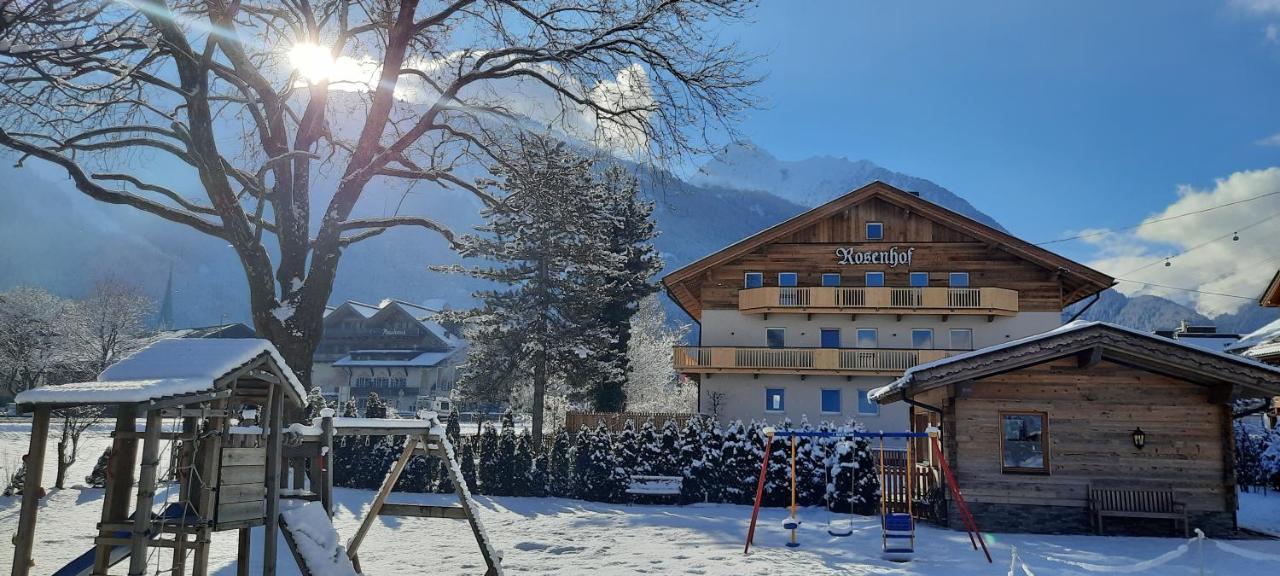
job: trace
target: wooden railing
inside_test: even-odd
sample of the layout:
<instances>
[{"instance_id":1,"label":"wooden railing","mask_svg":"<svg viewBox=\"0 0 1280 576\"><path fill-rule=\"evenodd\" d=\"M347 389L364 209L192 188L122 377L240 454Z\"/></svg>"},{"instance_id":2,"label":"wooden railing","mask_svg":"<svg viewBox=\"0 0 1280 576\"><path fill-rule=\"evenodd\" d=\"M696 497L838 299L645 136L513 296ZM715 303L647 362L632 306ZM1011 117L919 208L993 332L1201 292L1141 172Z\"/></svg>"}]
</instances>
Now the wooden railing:
<instances>
[{"instance_id":1,"label":"wooden railing","mask_svg":"<svg viewBox=\"0 0 1280 576\"><path fill-rule=\"evenodd\" d=\"M1001 288L893 287L763 287L739 291L739 310L745 312L807 312L874 313L927 312L953 314L976 314L1011 315L1019 312L1018 291Z\"/></svg>"},{"instance_id":2,"label":"wooden railing","mask_svg":"<svg viewBox=\"0 0 1280 576\"><path fill-rule=\"evenodd\" d=\"M945 350L918 349L832 348L772 348L750 347L675 347L674 364L677 371L696 373L720 372L761 373L820 373L839 374L849 372L896 374L919 364L944 358L953 352Z\"/></svg>"},{"instance_id":3,"label":"wooden railing","mask_svg":"<svg viewBox=\"0 0 1280 576\"><path fill-rule=\"evenodd\" d=\"M909 466L906 462L906 453L902 450L887 449L884 454L883 483L881 490L887 509L896 512L907 512L907 500L910 496L913 501L912 512L918 517L930 518L933 511L922 504L928 500L931 493L941 485L937 470L922 462L916 462ZM912 472L909 492L908 493L907 470ZM879 458L878 450L873 450L873 457Z\"/></svg>"}]
</instances>

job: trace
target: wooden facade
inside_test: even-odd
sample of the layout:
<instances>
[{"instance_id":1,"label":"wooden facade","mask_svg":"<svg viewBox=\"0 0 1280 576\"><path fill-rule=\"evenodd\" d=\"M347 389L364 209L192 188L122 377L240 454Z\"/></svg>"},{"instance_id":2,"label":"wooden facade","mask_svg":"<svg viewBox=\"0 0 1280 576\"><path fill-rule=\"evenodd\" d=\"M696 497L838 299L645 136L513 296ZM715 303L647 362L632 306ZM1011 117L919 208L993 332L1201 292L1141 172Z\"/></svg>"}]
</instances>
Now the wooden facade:
<instances>
[{"instance_id":1,"label":"wooden facade","mask_svg":"<svg viewBox=\"0 0 1280 576\"><path fill-rule=\"evenodd\" d=\"M1273 394L1280 386L1280 372L1246 360L1235 361L1169 340L1095 323L984 353L922 368L879 394L882 402L900 398L911 399L918 426L926 423L940 427L944 453L960 487L983 529L998 531L1072 532L1088 530L1089 488L1171 491L1175 500L1185 506L1194 527L1221 534L1233 529L1236 508L1231 401L1236 398ZM1008 469L1000 446L1007 433L1001 414L1043 414L1046 425L1043 431L1045 470L1036 472ZM1136 428L1145 432L1145 446L1136 447L1133 435Z\"/></svg>"},{"instance_id":2,"label":"wooden facade","mask_svg":"<svg viewBox=\"0 0 1280 576\"><path fill-rule=\"evenodd\" d=\"M778 272L797 272L799 286L820 286L822 273L842 273L841 286L864 287L864 271L884 271L885 286L908 286L909 272L927 272L933 285L946 285L949 272L968 272L970 288L1003 288L1017 293L1017 309L1025 311L1055 311L1114 284L1110 277L880 182L875 182L671 273L663 281L673 298L696 320L707 309L739 309L738 292L743 289L745 272L764 272L764 287L778 286ZM841 264L836 249L848 249L854 252L912 249L911 265ZM883 239L868 241L865 232L867 222L883 223Z\"/></svg>"}]
</instances>

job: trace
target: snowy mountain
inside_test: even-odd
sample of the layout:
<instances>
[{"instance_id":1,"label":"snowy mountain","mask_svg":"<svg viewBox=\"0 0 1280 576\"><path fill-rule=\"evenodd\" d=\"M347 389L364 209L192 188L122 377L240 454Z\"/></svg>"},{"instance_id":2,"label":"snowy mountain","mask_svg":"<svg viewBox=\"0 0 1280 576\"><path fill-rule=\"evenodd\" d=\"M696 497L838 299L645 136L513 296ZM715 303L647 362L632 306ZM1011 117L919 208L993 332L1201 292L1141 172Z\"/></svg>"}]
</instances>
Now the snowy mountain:
<instances>
[{"instance_id":1,"label":"snowy mountain","mask_svg":"<svg viewBox=\"0 0 1280 576\"><path fill-rule=\"evenodd\" d=\"M700 168L690 181L697 184L768 192L808 208L822 204L836 197L873 181L879 180L904 190L920 193L921 197L941 206L1002 230L1002 226L989 216L981 212L961 197L929 180L891 171L868 160L850 160L842 157L822 156L795 161L780 160L767 151L749 142L742 142L729 145Z\"/></svg>"},{"instance_id":2,"label":"snowy mountain","mask_svg":"<svg viewBox=\"0 0 1280 576\"><path fill-rule=\"evenodd\" d=\"M1246 334L1280 317L1280 310L1262 308L1257 306L1244 306L1239 312L1221 315L1211 319L1182 304L1158 296L1142 295L1129 297L1113 289L1103 292L1101 298L1080 315L1081 320L1100 320L1148 331L1176 328L1182 320L1197 325L1214 325L1222 333ZM1063 311L1063 321L1069 320L1089 303L1089 298Z\"/></svg>"}]
</instances>

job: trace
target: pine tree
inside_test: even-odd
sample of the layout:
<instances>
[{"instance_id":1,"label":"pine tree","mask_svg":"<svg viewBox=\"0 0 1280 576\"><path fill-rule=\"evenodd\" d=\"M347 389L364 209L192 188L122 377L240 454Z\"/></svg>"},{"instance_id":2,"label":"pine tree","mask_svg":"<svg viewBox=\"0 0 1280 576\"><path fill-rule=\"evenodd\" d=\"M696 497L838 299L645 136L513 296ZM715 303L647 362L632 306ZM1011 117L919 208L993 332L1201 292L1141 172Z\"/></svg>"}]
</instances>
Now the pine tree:
<instances>
[{"instance_id":1,"label":"pine tree","mask_svg":"<svg viewBox=\"0 0 1280 576\"><path fill-rule=\"evenodd\" d=\"M791 464L792 460L790 452L792 442L799 438L775 436L772 440L769 459L765 490L762 498L764 506L789 506L791 489ZM758 467L764 456L764 449L765 437L760 432L762 427L753 421L748 433L751 443L753 457ZM782 429L789 429L789 422L785 422Z\"/></svg>"},{"instance_id":2,"label":"pine tree","mask_svg":"<svg viewBox=\"0 0 1280 576\"><path fill-rule=\"evenodd\" d=\"M496 495L517 495L517 490L522 488L521 477L528 474L527 466L522 469L517 461L518 439L515 433L513 421L505 415L502 420L502 428L499 436L496 469L496 483L495 490L485 492Z\"/></svg>"},{"instance_id":3,"label":"pine tree","mask_svg":"<svg viewBox=\"0 0 1280 576\"><path fill-rule=\"evenodd\" d=\"M608 237L600 233L601 222L610 219L599 199L601 187L593 174L591 161L551 138L521 135L517 139L517 152L496 165L495 173L507 198L484 210L480 235L466 235L459 240L462 255L495 263L464 270L466 274L501 285L502 289L481 291L474 294L483 304L473 317L468 336L472 346L458 386L467 398L490 401L505 401L518 386L528 385L532 392L533 438L540 445L548 383L561 380L582 388L593 382L580 375L601 373L615 368L607 356L614 338L596 319L610 295L600 290L602 276L612 277L624 262L607 250Z\"/></svg>"},{"instance_id":4,"label":"pine tree","mask_svg":"<svg viewBox=\"0 0 1280 576\"><path fill-rule=\"evenodd\" d=\"M722 501L729 503L744 504L750 503L754 495L755 477L760 465L760 458L754 452L751 440L746 434L741 422L731 423L724 435L721 466L716 476Z\"/></svg>"},{"instance_id":5,"label":"pine tree","mask_svg":"<svg viewBox=\"0 0 1280 576\"><path fill-rule=\"evenodd\" d=\"M446 437L456 446L461 435L460 420L460 416L456 408L454 408L449 413L446 424Z\"/></svg>"},{"instance_id":6,"label":"pine tree","mask_svg":"<svg viewBox=\"0 0 1280 576\"><path fill-rule=\"evenodd\" d=\"M699 417L694 417L689 419L679 436L676 462L678 473L682 478L681 493L681 502L688 503L703 501L707 496L707 465L705 454L707 440L704 436ZM664 426L664 440L666 428Z\"/></svg>"},{"instance_id":7,"label":"pine tree","mask_svg":"<svg viewBox=\"0 0 1280 576\"><path fill-rule=\"evenodd\" d=\"M548 495L559 497L573 497L574 479L573 475L574 463L569 433L562 428L556 433L550 453L547 459L546 483Z\"/></svg>"},{"instance_id":8,"label":"pine tree","mask_svg":"<svg viewBox=\"0 0 1280 576\"><path fill-rule=\"evenodd\" d=\"M642 447L633 421L629 419L624 424L623 429L618 433L615 446L617 458L620 466L631 476L644 474L641 459Z\"/></svg>"},{"instance_id":9,"label":"pine tree","mask_svg":"<svg viewBox=\"0 0 1280 576\"><path fill-rule=\"evenodd\" d=\"M358 406L355 399L349 399L347 403L344 405L341 416L351 418L359 417L358 410Z\"/></svg>"},{"instance_id":10,"label":"pine tree","mask_svg":"<svg viewBox=\"0 0 1280 576\"><path fill-rule=\"evenodd\" d=\"M2 495L6 497L18 496L22 495L25 482L26 471L27 469L25 455L18 469L8 478L4 489Z\"/></svg>"},{"instance_id":11,"label":"pine tree","mask_svg":"<svg viewBox=\"0 0 1280 576\"><path fill-rule=\"evenodd\" d=\"M510 474L508 484L508 494L516 496L535 496L532 486L534 458L530 435L527 430L515 440L510 467ZM508 436L504 427L504 439Z\"/></svg>"},{"instance_id":12,"label":"pine tree","mask_svg":"<svg viewBox=\"0 0 1280 576\"><path fill-rule=\"evenodd\" d=\"M475 451L473 447L474 437L468 439L464 439L460 442L461 446L458 457L461 461L459 464L462 477L466 483L469 491L474 492L478 492L478 486L477 469L475 457Z\"/></svg>"},{"instance_id":13,"label":"pine tree","mask_svg":"<svg viewBox=\"0 0 1280 576\"><path fill-rule=\"evenodd\" d=\"M681 471L680 458L681 443L680 438L680 431L675 421L667 419L661 429L658 445L658 454L654 468L659 475L679 475Z\"/></svg>"},{"instance_id":14,"label":"pine tree","mask_svg":"<svg viewBox=\"0 0 1280 576\"><path fill-rule=\"evenodd\" d=\"M697 481L707 501L719 503L729 502L725 487L726 482L724 454L725 446L725 434L715 419L709 419L701 426L703 467L699 470L695 469Z\"/></svg>"},{"instance_id":15,"label":"pine tree","mask_svg":"<svg viewBox=\"0 0 1280 576\"><path fill-rule=\"evenodd\" d=\"M307 421L310 422L311 420L320 416L320 411L328 407L328 405L319 387L312 387L309 392L306 401Z\"/></svg>"},{"instance_id":16,"label":"pine tree","mask_svg":"<svg viewBox=\"0 0 1280 576\"><path fill-rule=\"evenodd\" d=\"M573 448L573 467L572 496L581 499L591 499L591 484L593 476L592 457L595 439L594 432L583 424L576 435Z\"/></svg>"},{"instance_id":17,"label":"pine tree","mask_svg":"<svg viewBox=\"0 0 1280 576\"><path fill-rule=\"evenodd\" d=\"M97 488L101 488L105 487L107 472L107 467L110 461L112 451L112 447L108 446L100 456L89 475L85 477L85 482L90 486Z\"/></svg>"},{"instance_id":18,"label":"pine tree","mask_svg":"<svg viewBox=\"0 0 1280 576\"><path fill-rule=\"evenodd\" d=\"M529 476L528 489L528 496L537 497L544 497L548 495L548 478L549 462L548 455L544 453L539 453L533 457L531 464L531 471Z\"/></svg>"},{"instance_id":19,"label":"pine tree","mask_svg":"<svg viewBox=\"0 0 1280 576\"><path fill-rule=\"evenodd\" d=\"M370 392L366 401L365 418L387 418L387 407L384 401L374 392Z\"/></svg>"},{"instance_id":20,"label":"pine tree","mask_svg":"<svg viewBox=\"0 0 1280 576\"><path fill-rule=\"evenodd\" d=\"M642 426L638 436L638 445L640 458L639 465L640 474L651 475L660 474L658 467L660 466L664 456L661 451L661 441L652 419L647 419Z\"/></svg>"},{"instance_id":21,"label":"pine tree","mask_svg":"<svg viewBox=\"0 0 1280 576\"><path fill-rule=\"evenodd\" d=\"M499 455L499 436L497 431L491 423L485 423L483 430L479 437L477 469L480 493L492 495L499 495L503 489L502 471Z\"/></svg>"}]
</instances>

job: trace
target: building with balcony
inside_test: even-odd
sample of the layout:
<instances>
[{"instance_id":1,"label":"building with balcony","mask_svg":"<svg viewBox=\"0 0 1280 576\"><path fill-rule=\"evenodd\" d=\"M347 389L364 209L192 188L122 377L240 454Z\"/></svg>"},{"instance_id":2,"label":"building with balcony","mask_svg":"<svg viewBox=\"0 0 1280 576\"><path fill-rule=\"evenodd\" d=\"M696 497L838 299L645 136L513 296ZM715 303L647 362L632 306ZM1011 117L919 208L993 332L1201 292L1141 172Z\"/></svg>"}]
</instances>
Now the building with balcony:
<instances>
[{"instance_id":1,"label":"building with balcony","mask_svg":"<svg viewBox=\"0 0 1280 576\"><path fill-rule=\"evenodd\" d=\"M901 430L908 426L908 409L903 403L882 407L866 397L868 392L901 376L906 369L962 352L1015 340L1061 326L1063 308L1114 285L1111 277L881 182L875 182L734 244L671 273L662 280L667 293L700 325L698 346L679 346L674 353L675 369L699 382L699 410L726 421L738 419L859 421L870 429Z\"/></svg>"},{"instance_id":2,"label":"building with balcony","mask_svg":"<svg viewBox=\"0 0 1280 576\"><path fill-rule=\"evenodd\" d=\"M444 308L443 302L436 301L419 304L387 299L375 306L350 300L327 310L324 320L324 332L313 360L313 381L331 401L343 403L354 399L362 414L369 394L374 392L401 415L410 415L421 409L444 411L451 409L450 394L456 382L457 368L465 358L466 342L455 332L436 320Z\"/></svg>"}]
</instances>

